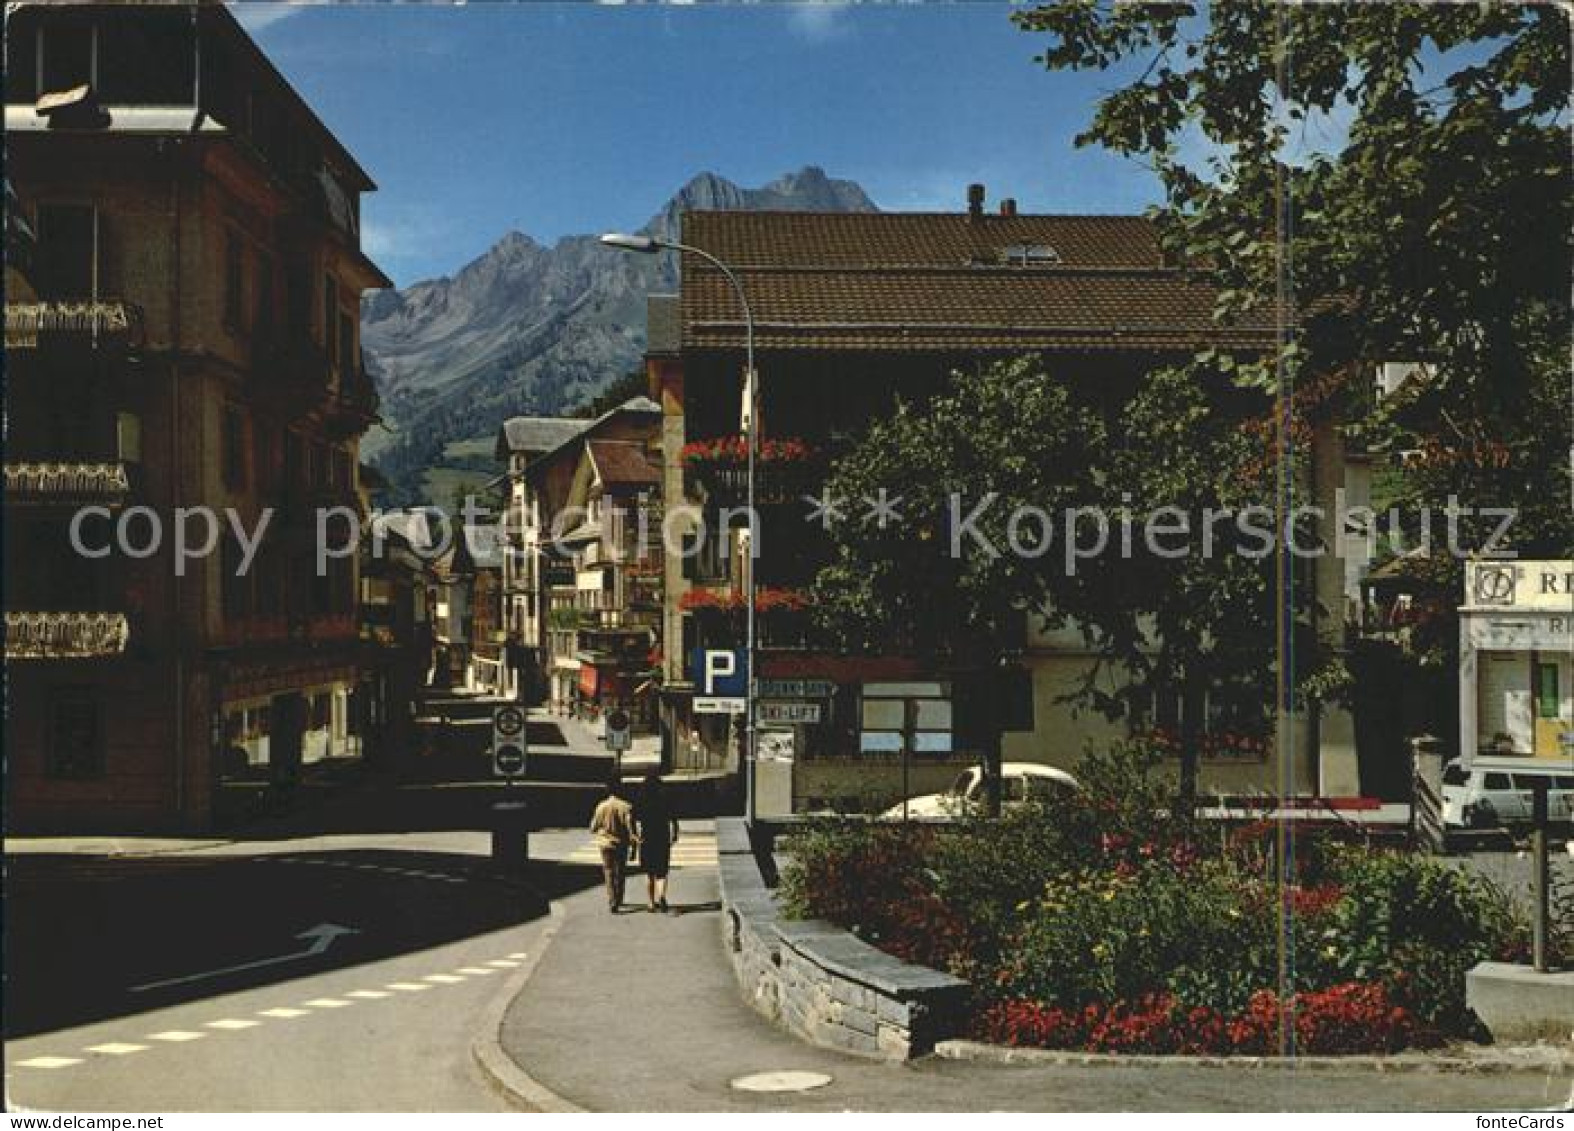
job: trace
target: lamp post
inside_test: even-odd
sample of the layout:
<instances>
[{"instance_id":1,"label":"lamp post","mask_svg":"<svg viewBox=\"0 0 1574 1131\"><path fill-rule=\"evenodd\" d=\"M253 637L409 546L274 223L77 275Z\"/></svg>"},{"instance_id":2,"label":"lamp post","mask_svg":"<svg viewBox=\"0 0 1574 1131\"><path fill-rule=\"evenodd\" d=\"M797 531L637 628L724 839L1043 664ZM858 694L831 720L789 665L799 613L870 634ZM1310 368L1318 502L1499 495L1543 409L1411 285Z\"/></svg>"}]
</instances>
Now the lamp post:
<instances>
[{"instance_id":1,"label":"lamp post","mask_svg":"<svg viewBox=\"0 0 1574 1131\"><path fill-rule=\"evenodd\" d=\"M603 245L621 250L646 254L669 250L692 253L716 267L732 287L742 311L745 325L745 392L748 408L746 452L746 505L749 541L748 554L745 561L746 635L746 673L744 759L745 781L745 816L751 827L754 823L756 814L755 794L756 718L755 679L756 626L754 558L757 552L757 526L755 500L757 439L759 427L759 392L754 360L754 325L751 310L741 281L726 263L703 249L678 242L640 235L608 232L599 238Z\"/></svg>"}]
</instances>

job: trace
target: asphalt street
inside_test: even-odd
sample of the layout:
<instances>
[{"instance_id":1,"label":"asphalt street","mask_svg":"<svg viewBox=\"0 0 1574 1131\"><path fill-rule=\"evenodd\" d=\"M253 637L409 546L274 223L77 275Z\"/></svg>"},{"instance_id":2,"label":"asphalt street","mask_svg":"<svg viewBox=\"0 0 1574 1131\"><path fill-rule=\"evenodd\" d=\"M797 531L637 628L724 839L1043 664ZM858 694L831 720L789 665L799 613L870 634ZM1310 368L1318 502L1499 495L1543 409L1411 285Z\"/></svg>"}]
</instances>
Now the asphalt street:
<instances>
[{"instance_id":1,"label":"asphalt street","mask_svg":"<svg viewBox=\"0 0 1574 1131\"><path fill-rule=\"evenodd\" d=\"M480 833L334 837L231 845L153 856L12 855L8 859L7 967L5 1072L8 1108L76 1111L289 1110L496 1111L507 1107L473 1067L470 1051L480 1013L540 942L547 919L546 897L597 882L594 869L569 860L585 833L537 834L533 849L566 861L533 870L532 886L493 877L487 869L488 840Z\"/></svg>"}]
</instances>

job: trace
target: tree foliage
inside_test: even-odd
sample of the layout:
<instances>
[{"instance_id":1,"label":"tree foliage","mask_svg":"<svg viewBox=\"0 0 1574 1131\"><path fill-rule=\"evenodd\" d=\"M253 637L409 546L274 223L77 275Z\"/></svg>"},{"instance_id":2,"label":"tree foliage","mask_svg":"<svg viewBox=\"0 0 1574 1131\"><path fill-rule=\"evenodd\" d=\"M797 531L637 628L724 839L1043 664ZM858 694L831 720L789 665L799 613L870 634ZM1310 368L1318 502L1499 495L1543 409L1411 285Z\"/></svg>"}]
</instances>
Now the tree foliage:
<instances>
[{"instance_id":1,"label":"tree foliage","mask_svg":"<svg viewBox=\"0 0 1574 1131\"><path fill-rule=\"evenodd\" d=\"M1067 0L1012 14L1018 26L1045 39L1041 62L1052 70L1107 69L1123 83L1100 100L1077 144L1096 144L1149 163L1164 188L1157 217L1173 259L1221 282L1220 319L1277 305L1286 329L1282 350L1238 367L1238 379L1299 392L1331 375L1340 388L1310 399L1309 410L1365 419L1360 439L1390 453L1417 453L1398 493L1412 546L1423 534L1442 544L1443 509L1451 495L1467 505L1517 508L1509 545L1525 556L1569 554L1574 546L1569 510L1571 423L1568 353L1571 274L1570 26L1568 8L1553 4L1287 3L1223 0L1205 6ZM1376 411L1366 402L1373 365L1390 359L1428 362L1425 378ZM1497 524L1480 520L1462 530L1463 547L1481 546ZM1438 553L1446 585L1456 593L1460 562Z\"/></svg>"}]
</instances>

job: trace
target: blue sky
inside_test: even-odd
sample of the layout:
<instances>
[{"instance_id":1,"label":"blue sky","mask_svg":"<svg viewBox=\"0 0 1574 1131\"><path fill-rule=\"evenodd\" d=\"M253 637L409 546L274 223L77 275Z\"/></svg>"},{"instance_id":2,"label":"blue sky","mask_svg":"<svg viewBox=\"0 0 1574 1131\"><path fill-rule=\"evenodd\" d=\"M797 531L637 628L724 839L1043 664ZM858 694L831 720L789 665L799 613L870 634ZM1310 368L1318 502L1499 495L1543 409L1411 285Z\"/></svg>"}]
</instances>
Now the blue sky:
<instances>
[{"instance_id":1,"label":"blue sky","mask_svg":"<svg viewBox=\"0 0 1574 1131\"><path fill-rule=\"evenodd\" d=\"M891 210L961 209L969 181L986 182L992 202L1011 194L1028 211L1102 212L1139 210L1156 199L1156 182L1139 164L1070 143L1116 76L1051 74L1033 62L1038 39L1012 28L1006 3L848 7L827 5L611 6L584 4L379 4L300 6L247 1L236 10L261 46L381 185L364 206L367 248L401 285L457 269L513 228L549 243L562 235L639 226L693 174L707 169L751 188L809 163L860 183L880 207Z\"/></svg>"}]
</instances>

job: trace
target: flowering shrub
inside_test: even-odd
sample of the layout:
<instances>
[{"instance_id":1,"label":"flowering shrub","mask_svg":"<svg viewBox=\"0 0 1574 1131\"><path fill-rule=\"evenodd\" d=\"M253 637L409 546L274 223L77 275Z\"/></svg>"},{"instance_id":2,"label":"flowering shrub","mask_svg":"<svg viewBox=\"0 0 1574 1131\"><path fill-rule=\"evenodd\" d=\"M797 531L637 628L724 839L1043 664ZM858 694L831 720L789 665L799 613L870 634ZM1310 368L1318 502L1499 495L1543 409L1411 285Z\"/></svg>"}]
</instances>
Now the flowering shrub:
<instances>
[{"instance_id":1,"label":"flowering shrub","mask_svg":"<svg viewBox=\"0 0 1574 1131\"><path fill-rule=\"evenodd\" d=\"M1019 998L995 1003L974 1016L973 1036L997 1044L1119 1053L1275 1055L1292 1049L1302 1055L1388 1053L1437 1043L1438 1036L1421 1025L1409 1011L1394 1002L1383 985L1372 983L1344 983L1324 990L1298 993L1285 1003L1269 990L1255 993L1244 1010L1230 1019L1208 1007L1185 1008L1168 994L1150 994L1133 1003L1091 1004L1075 1011Z\"/></svg>"},{"instance_id":2,"label":"flowering shrub","mask_svg":"<svg viewBox=\"0 0 1574 1131\"><path fill-rule=\"evenodd\" d=\"M686 611L726 614L743 613L747 607L747 600L742 592L731 590L722 591L703 588L692 588L681 596L678 603L680 608ZM759 613L801 612L809 607L809 597L805 591L797 589L762 587L755 591L755 610Z\"/></svg>"},{"instance_id":3,"label":"flowering shrub","mask_svg":"<svg viewBox=\"0 0 1574 1131\"><path fill-rule=\"evenodd\" d=\"M691 441L684 446L680 453L680 461L685 466L695 466L707 464L731 465L746 463L748 458L748 439L742 435L730 435L717 438ZM790 463L810 462L814 455L813 451L802 439L792 438L777 439L761 438L756 451L757 462Z\"/></svg>"},{"instance_id":4,"label":"flowering shrub","mask_svg":"<svg viewBox=\"0 0 1574 1131\"><path fill-rule=\"evenodd\" d=\"M1527 929L1507 897L1480 877L1435 859L1323 841L1302 827L1290 839L1262 822L1234 832L1159 815L1166 793L1149 776L1161 755L1141 746L1117 749L1078 767L1081 792L1048 808L1026 807L995 821L978 820L949 826L835 825L794 836L782 888L789 914L830 919L904 959L949 970L971 981L975 996L974 1031L985 1040L1100 1051L1181 1053L1386 1052L1479 1033L1464 1000L1464 973L1479 960L1510 957L1524 947Z\"/></svg>"}]
</instances>

